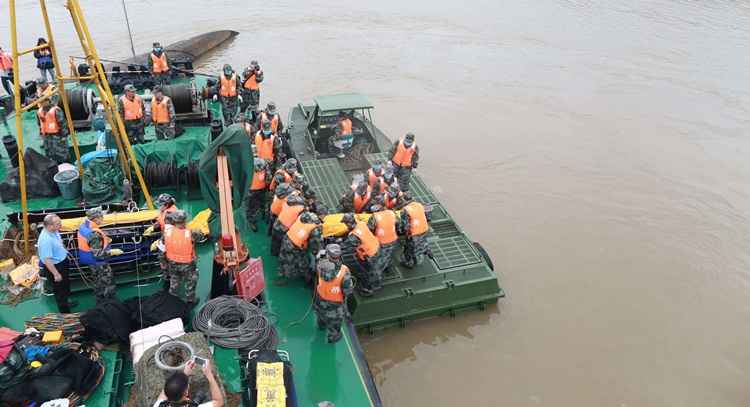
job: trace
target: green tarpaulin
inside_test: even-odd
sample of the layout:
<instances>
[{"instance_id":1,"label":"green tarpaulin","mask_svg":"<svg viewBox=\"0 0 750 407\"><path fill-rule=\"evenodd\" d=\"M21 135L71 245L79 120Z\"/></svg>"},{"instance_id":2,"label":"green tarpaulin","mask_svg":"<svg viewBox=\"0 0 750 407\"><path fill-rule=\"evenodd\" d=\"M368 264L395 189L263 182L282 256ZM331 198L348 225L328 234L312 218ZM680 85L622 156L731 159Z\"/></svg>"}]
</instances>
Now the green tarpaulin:
<instances>
[{"instance_id":1,"label":"green tarpaulin","mask_svg":"<svg viewBox=\"0 0 750 407\"><path fill-rule=\"evenodd\" d=\"M137 160L140 165L157 162L166 163L174 161L180 167L186 166L189 162L197 159L201 153L205 151L210 141L210 129L205 129L205 131L198 131L187 131L176 139L168 141L161 141L159 140L133 146L133 150Z\"/></svg>"},{"instance_id":2,"label":"green tarpaulin","mask_svg":"<svg viewBox=\"0 0 750 407\"><path fill-rule=\"evenodd\" d=\"M216 155L221 147L227 157L232 184L232 197L234 209L240 208L243 204L245 195L249 189L253 174L253 155L250 140L244 128L239 123L226 128L217 139L210 143L207 148L201 156L199 164L199 176L202 195L208 207L213 211L209 221L209 225L212 235L217 236L220 228L217 216L220 207L217 183L217 166Z\"/></svg>"}]
</instances>

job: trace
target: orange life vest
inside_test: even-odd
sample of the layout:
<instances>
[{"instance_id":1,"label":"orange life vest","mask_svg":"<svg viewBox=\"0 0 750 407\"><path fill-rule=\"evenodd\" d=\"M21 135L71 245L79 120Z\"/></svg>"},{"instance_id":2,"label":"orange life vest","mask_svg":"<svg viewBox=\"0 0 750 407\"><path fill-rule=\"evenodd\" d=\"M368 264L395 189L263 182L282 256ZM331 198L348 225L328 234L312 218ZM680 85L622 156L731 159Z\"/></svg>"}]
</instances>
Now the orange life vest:
<instances>
[{"instance_id":1,"label":"orange life vest","mask_svg":"<svg viewBox=\"0 0 750 407\"><path fill-rule=\"evenodd\" d=\"M398 238L396 231L396 214L390 210L384 210L373 214L377 222L375 234L381 244L389 244L397 240Z\"/></svg>"},{"instance_id":2,"label":"orange life vest","mask_svg":"<svg viewBox=\"0 0 750 407\"><path fill-rule=\"evenodd\" d=\"M86 220L79 229L77 235L77 239L79 255L79 261L83 264L90 265L98 263L92 252L88 241L93 233L97 233L101 235L103 242L103 247L107 248L111 242L111 240L105 232L101 230L97 224L90 220Z\"/></svg>"},{"instance_id":3,"label":"orange life vest","mask_svg":"<svg viewBox=\"0 0 750 407\"><path fill-rule=\"evenodd\" d=\"M5 70L3 71L8 71L13 69L13 62L11 57L9 53L4 52L0 52L0 69Z\"/></svg>"},{"instance_id":4,"label":"orange life vest","mask_svg":"<svg viewBox=\"0 0 750 407\"><path fill-rule=\"evenodd\" d=\"M56 117L56 113L59 108L58 106L53 106L44 112L40 108L37 113L40 125L40 132L42 135L55 134L59 133L61 129L61 126Z\"/></svg>"},{"instance_id":5,"label":"orange life vest","mask_svg":"<svg viewBox=\"0 0 750 407\"><path fill-rule=\"evenodd\" d=\"M320 299L331 302L339 303L343 303L344 297L342 285L346 273L350 271L346 265L341 265L340 269L335 278L330 281L325 281L318 272L317 293Z\"/></svg>"},{"instance_id":6,"label":"orange life vest","mask_svg":"<svg viewBox=\"0 0 750 407\"><path fill-rule=\"evenodd\" d=\"M124 120L128 121L131 120L137 120L143 118L143 105L140 97L137 94L132 101L124 95L120 97L120 103L122 104L124 113Z\"/></svg>"},{"instance_id":7,"label":"orange life vest","mask_svg":"<svg viewBox=\"0 0 750 407\"><path fill-rule=\"evenodd\" d=\"M169 68L165 52L160 55L161 56L156 56L153 52L150 55L152 62L152 72L157 74L162 73L168 72Z\"/></svg>"},{"instance_id":8,"label":"orange life vest","mask_svg":"<svg viewBox=\"0 0 750 407\"><path fill-rule=\"evenodd\" d=\"M395 153L392 158L392 162L396 165L403 167L411 167L412 162L412 158L416 150L416 143L412 144L412 146L407 149L404 145L404 141L405 140L401 139L398 145Z\"/></svg>"},{"instance_id":9,"label":"orange life vest","mask_svg":"<svg viewBox=\"0 0 750 407\"><path fill-rule=\"evenodd\" d=\"M352 133L352 122L350 119L346 118L344 119L339 121L340 130L342 136L351 135Z\"/></svg>"},{"instance_id":10,"label":"orange life vest","mask_svg":"<svg viewBox=\"0 0 750 407\"><path fill-rule=\"evenodd\" d=\"M368 185L365 195L361 196L355 191L353 195L353 205L355 213L361 213L366 204L370 201L372 190L372 188Z\"/></svg>"},{"instance_id":11,"label":"orange life vest","mask_svg":"<svg viewBox=\"0 0 750 407\"><path fill-rule=\"evenodd\" d=\"M404 193L399 193L399 195L395 197L391 197L387 192L384 195L384 199L385 207L388 209L393 209L396 207L398 203L398 198Z\"/></svg>"},{"instance_id":12,"label":"orange life vest","mask_svg":"<svg viewBox=\"0 0 750 407\"><path fill-rule=\"evenodd\" d=\"M164 237L165 251L167 259L176 263L186 264L193 262L195 258L195 254L191 231L189 229L173 227L165 231Z\"/></svg>"},{"instance_id":13,"label":"orange life vest","mask_svg":"<svg viewBox=\"0 0 750 407\"><path fill-rule=\"evenodd\" d=\"M300 218L298 218L289 229L287 232L287 236L296 247L300 249L306 249L308 244L308 240L311 233L318 225L314 223L306 223L302 222Z\"/></svg>"},{"instance_id":14,"label":"orange life vest","mask_svg":"<svg viewBox=\"0 0 750 407\"><path fill-rule=\"evenodd\" d=\"M258 157L264 159L268 161L274 161L274 153L273 149L276 135L272 134L268 139L264 139L261 131L257 131L255 138L256 152Z\"/></svg>"},{"instance_id":15,"label":"orange life vest","mask_svg":"<svg viewBox=\"0 0 750 407\"><path fill-rule=\"evenodd\" d=\"M378 182L379 181L384 182L382 179L382 174L378 175L374 172L372 168L371 168L369 169L368 170L368 184L372 187L374 187Z\"/></svg>"},{"instance_id":16,"label":"orange life vest","mask_svg":"<svg viewBox=\"0 0 750 407\"><path fill-rule=\"evenodd\" d=\"M166 216L170 213L177 211L177 206L173 205L169 207L164 211L160 211L159 215L157 217L157 221L160 227L160 229L163 233L165 231L166 223Z\"/></svg>"},{"instance_id":17,"label":"orange life vest","mask_svg":"<svg viewBox=\"0 0 750 407\"><path fill-rule=\"evenodd\" d=\"M270 210L273 215L278 216L287 200L288 196L284 198L278 198L278 197L274 195L274 197L270 206Z\"/></svg>"},{"instance_id":18,"label":"orange life vest","mask_svg":"<svg viewBox=\"0 0 750 407\"><path fill-rule=\"evenodd\" d=\"M410 221L409 230L409 236L417 236L426 233L429 228L427 221L424 206L420 203L415 201L410 203L403 208L408 213Z\"/></svg>"},{"instance_id":19,"label":"orange life vest","mask_svg":"<svg viewBox=\"0 0 750 407\"><path fill-rule=\"evenodd\" d=\"M291 206L285 201L282 206L282 208L278 216L278 221L288 229L292 226L304 209L304 205L293 205Z\"/></svg>"},{"instance_id":20,"label":"orange life vest","mask_svg":"<svg viewBox=\"0 0 750 407\"><path fill-rule=\"evenodd\" d=\"M247 78L243 84L244 89L254 90L258 90L259 89L259 85L257 82L255 73L254 73L249 77Z\"/></svg>"},{"instance_id":21,"label":"orange life vest","mask_svg":"<svg viewBox=\"0 0 750 407\"><path fill-rule=\"evenodd\" d=\"M253 177L250 189L252 191L263 190L267 188L266 181L266 170L262 171L254 171Z\"/></svg>"},{"instance_id":22,"label":"orange life vest","mask_svg":"<svg viewBox=\"0 0 750 407\"><path fill-rule=\"evenodd\" d=\"M286 184L287 183L291 182L292 178L285 170L281 169L280 169L275 173L278 174L279 172L283 173ZM271 182L271 184L269 188L271 191L275 190L276 184L277 186L276 180L276 179L275 175Z\"/></svg>"},{"instance_id":23,"label":"orange life vest","mask_svg":"<svg viewBox=\"0 0 750 407\"><path fill-rule=\"evenodd\" d=\"M162 101L158 102L154 97L151 104L152 117L152 121L157 124L165 124L170 123L170 114L168 104L170 100L168 96L163 96Z\"/></svg>"},{"instance_id":24,"label":"orange life vest","mask_svg":"<svg viewBox=\"0 0 750 407\"><path fill-rule=\"evenodd\" d=\"M223 97L233 97L237 95L237 83L236 74L232 74L231 78L227 79L223 73L220 77L221 84L220 89L219 95Z\"/></svg>"},{"instance_id":25,"label":"orange life vest","mask_svg":"<svg viewBox=\"0 0 750 407\"><path fill-rule=\"evenodd\" d=\"M273 133L277 135L277 131L279 122L279 115L277 114L270 119L271 127ZM268 114L264 111L265 112L261 112L261 129L262 127L262 123L269 121L269 119Z\"/></svg>"},{"instance_id":26,"label":"orange life vest","mask_svg":"<svg viewBox=\"0 0 750 407\"><path fill-rule=\"evenodd\" d=\"M359 221L357 221L354 229L349 233L356 235L360 240L360 244L356 249L357 257L363 261L366 257L372 257L376 255L379 249L380 245L378 240L369 229L366 223Z\"/></svg>"}]
</instances>

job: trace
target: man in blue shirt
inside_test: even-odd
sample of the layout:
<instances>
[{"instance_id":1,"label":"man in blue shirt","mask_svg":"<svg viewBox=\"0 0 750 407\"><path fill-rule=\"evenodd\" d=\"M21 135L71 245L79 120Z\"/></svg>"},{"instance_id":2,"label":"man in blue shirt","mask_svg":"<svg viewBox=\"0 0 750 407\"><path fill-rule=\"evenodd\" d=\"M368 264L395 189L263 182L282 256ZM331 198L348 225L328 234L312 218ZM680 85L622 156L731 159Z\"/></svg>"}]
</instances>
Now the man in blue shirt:
<instances>
[{"instance_id":1,"label":"man in blue shirt","mask_svg":"<svg viewBox=\"0 0 750 407\"><path fill-rule=\"evenodd\" d=\"M68 252L64 246L59 232L61 225L61 220L56 214L47 214L44 219L44 228L40 234L37 243L38 253L40 261L40 265L45 275L53 284L53 290L59 313L71 313L71 307L75 307L77 303L70 301L70 283L68 273Z\"/></svg>"}]
</instances>

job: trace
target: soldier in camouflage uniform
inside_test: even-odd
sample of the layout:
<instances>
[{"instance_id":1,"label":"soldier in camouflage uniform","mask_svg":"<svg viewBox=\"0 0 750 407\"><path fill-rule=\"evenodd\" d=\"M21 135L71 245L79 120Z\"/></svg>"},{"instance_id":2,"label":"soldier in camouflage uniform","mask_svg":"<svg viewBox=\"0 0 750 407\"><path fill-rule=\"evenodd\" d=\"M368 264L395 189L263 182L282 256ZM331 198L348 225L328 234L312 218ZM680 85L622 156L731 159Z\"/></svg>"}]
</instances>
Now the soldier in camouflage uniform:
<instances>
[{"instance_id":1,"label":"soldier in camouflage uniform","mask_svg":"<svg viewBox=\"0 0 750 407\"><path fill-rule=\"evenodd\" d=\"M373 193L372 189L368 184L363 175L358 174L353 177L352 188L343 195L340 199L340 212L350 212L359 213L370 212L370 206L372 203L372 198L377 195Z\"/></svg>"},{"instance_id":2,"label":"soldier in camouflage uniform","mask_svg":"<svg viewBox=\"0 0 750 407\"><path fill-rule=\"evenodd\" d=\"M239 79L230 64L223 65L223 71L216 86L216 93L213 98L214 101L220 101L223 118L225 127L233 123L238 116L239 110L238 98L241 103L242 97L238 95L239 83Z\"/></svg>"},{"instance_id":3,"label":"soldier in camouflage uniform","mask_svg":"<svg viewBox=\"0 0 750 407\"><path fill-rule=\"evenodd\" d=\"M368 227L373 230L380 243L380 252L374 262L374 266L382 276L392 267L393 252L398 243L398 236L397 231L403 229L401 219L394 211L385 208L379 203L371 205L372 215L368 221Z\"/></svg>"},{"instance_id":4,"label":"soldier in camouflage uniform","mask_svg":"<svg viewBox=\"0 0 750 407\"><path fill-rule=\"evenodd\" d=\"M410 190L410 182L412 170L418 168L419 156L419 148L415 142L415 135L412 133L407 133L404 138L396 141L391 148L389 153L396 177L398 179L401 190L405 192Z\"/></svg>"},{"instance_id":5,"label":"soldier in camouflage uniform","mask_svg":"<svg viewBox=\"0 0 750 407\"><path fill-rule=\"evenodd\" d=\"M327 329L327 339L328 343L335 343L342 337L341 326L348 313L346 306L346 298L352 294L354 286L347 266L340 264L335 264L325 258L317 264L316 292L314 306L317 316L317 323L318 329Z\"/></svg>"},{"instance_id":6,"label":"soldier in camouflage uniform","mask_svg":"<svg viewBox=\"0 0 750 407\"><path fill-rule=\"evenodd\" d=\"M252 231L257 231L257 220L262 214L266 201L266 193L271 180L271 174L266 161L257 157L254 161L254 172L250 190L246 198L246 219Z\"/></svg>"},{"instance_id":7,"label":"soldier in camouflage uniform","mask_svg":"<svg viewBox=\"0 0 750 407\"><path fill-rule=\"evenodd\" d=\"M427 239L427 232L429 229L427 222L429 219L422 204L414 200L411 193L407 192L403 194L405 204L401 210L401 228L400 233L406 237L401 258L401 264L409 268L413 268L423 263L425 255L432 258L432 254Z\"/></svg>"},{"instance_id":8,"label":"soldier in camouflage uniform","mask_svg":"<svg viewBox=\"0 0 750 407\"><path fill-rule=\"evenodd\" d=\"M270 190L270 192L267 207L267 212L269 221L268 226L267 235L272 235L273 226L282 207L283 203L289 195L295 192L295 191L290 184L284 182L279 182L274 190ZM281 181L283 181L283 176L278 174L274 177L281 177ZM277 178L276 181L280 181Z\"/></svg>"},{"instance_id":9,"label":"soldier in camouflage uniform","mask_svg":"<svg viewBox=\"0 0 750 407\"><path fill-rule=\"evenodd\" d=\"M342 217L341 222L346 225L349 232L345 241L348 246L354 251L362 273L358 275L358 289L361 295L366 296L370 296L382 288L382 281L383 277L382 272L377 266L380 249L380 244L368 225L361 221L357 221L352 213L345 213Z\"/></svg>"},{"instance_id":10,"label":"soldier in camouflage uniform","mask_svg":"<svg viewBox=\"0 0 750 407\"><path fill-rule=\"evenodd\" d=\"M244 112L251 112L254 122L256 118L260 103L260 88L259 84L263 81L263 72L257 61L253 60L249 66L243 70L242 79L242 84L240 91L243 98L241 105L241 110Z\"/></svg>"},{"instance_id":11,"label":"soldier in camouflage uniform","mask_svg":"<svg viewBox=\"0 0 750 407\"><path fill-rule=\"evenodd\" d=\"M195 249L195 242L203 240L205 236L199 231L186 229L187 215L184 210L178 210L170 214L173 225L164 232L161 239L156 242L152 249L163 249L167 264L167 272L170 282L169 291L171 295L177 296L181 279L185 281L185 294L183 299L191 306L196 302L195 293L198 279L197 260Z\"/></svg>"},{"instance_id":12,"label":"soldier in camouflage uniform","mask_svg":"<svg viewBox=\"0 0 750 407\"><path fill-rule=\"evenodd\" d=\"M95 282L94 293L97 303L107 299L114 298L116 288L112 271L110 266L107 260L112 256L118 256L123 254L122 250L110 248L110 239L104 231L99 228L103 221L104 213L100 207L90 209L86 212L87 218L78 230L78 240L79 260L80 264L89 266L93 275Z\"/></svg>"},{"instance_id":13,"label":"soldier in camouflage uniform","mask_svg":"<svg viewBox=\"0 0 750 407\"><path fill-rule=\"evenodd\" d=\"M312 273L312 269L310 263L314 253L317 253L322 246L322 228L320 220L315 213L307 211L301 214L295 222L289 229L283 237L280 250L278 267L280 279L277 283L279 286L285 283L284 279L289 279L299 276L303 276L309 281Z\"/></svg>"},{"instance_id":14,"label":"soldier in camouflage uniform","mask_svg":"<svg viewBox=\"0 0 750 407\"><path fill-rule=\"evenodd\" d=\"M151 113L155 131L155 135L158 140L169 139L173 139L175 136L175 110L171 98L165 96L161 86L155 86L153 90L153 98L151 104Z\"/></svg>"},{"instance_id":15,"label":"soldier in camouflage uniform","mask_svg":"<svg viewBox=\"0 0 750 407\"><path fill-rule=\"evenodd\" d=\"M271 238L271 254L275 256L279 255L283 239L289 229L293 224L297 217L293 213L301 214L304 209L304 200L299 194L290 194L286 201L286 205L282 205L282 209L274 223Z\"/></svg>"},{"instance_id":16,"label":"soldier in camouflage uniform","mask_svg":"<svg viewBox=\"0 0 750 407\"><path fill-rule=\"evenodd\" d=\"M131 144L139 144L145 142L145 118L144 113L145 111L142 99L137 95L135 86L131 84L127 84L124 88L125 94L118 99L118 112L123 120L128 139ZM131 108L126 109L126 105L131 106Z\"/></svg>"},{"instance_id":17,"label":"soldier in camouflage uniform","mask_svg":"<svg viewBox=\"0 0 750 407\"><path fill-rule=\"evenodd\" d=\"M69 131L63 110L55 104L49 99L47 99L41 102L40 107L37 113L42 141L43 148L45 152L45 156L59 164L67 162L69 157L68 138Z\"/></svg>"}]
</instances>

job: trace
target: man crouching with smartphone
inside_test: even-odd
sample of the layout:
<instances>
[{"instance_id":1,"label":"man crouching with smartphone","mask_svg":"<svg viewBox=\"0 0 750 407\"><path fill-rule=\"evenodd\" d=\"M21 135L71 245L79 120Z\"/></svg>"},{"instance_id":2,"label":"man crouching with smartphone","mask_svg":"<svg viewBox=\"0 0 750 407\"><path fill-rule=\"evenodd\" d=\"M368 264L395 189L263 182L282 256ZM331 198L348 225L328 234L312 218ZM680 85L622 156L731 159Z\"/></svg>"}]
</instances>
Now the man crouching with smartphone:
<instances>
[{"instance_id":1,"label":"man crouching with smartphone","mask_svg":"<svg viewBox=\"0 0 750 407\"><path fill-rule=\"evenodd\" d=\"M189 361L182 372L176 372L169 377L165 383L164 389L152 407L224 407L224 399L218 383L212 371L208 360L201 359L202 364L201 368L209 383L211 397L211 401L199 404L193 401L188 397L189 393L190 377L196 364L193 360Z\"/></svg>"}]
</instances>

